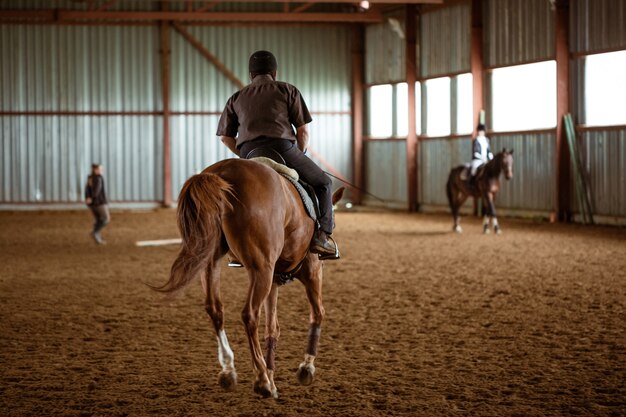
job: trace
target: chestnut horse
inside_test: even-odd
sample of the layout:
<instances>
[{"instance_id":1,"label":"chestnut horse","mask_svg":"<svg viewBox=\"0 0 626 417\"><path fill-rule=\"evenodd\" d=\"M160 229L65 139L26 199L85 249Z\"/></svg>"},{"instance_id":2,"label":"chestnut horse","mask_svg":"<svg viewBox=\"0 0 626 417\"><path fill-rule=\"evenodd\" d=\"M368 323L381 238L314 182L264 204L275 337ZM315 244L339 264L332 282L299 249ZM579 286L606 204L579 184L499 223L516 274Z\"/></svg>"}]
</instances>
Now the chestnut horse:
<instances>
[{"instance_id":1,"label":"chestnut horse","mask_svg":"<svg viewBox=\"0 0 626 417\"><path fill-rule=\"evenodd\" d=\"M255 374L254 391L265 397L277 397L278 393L274 382L275 357L276 347L280 332L277 317L277 303L279 283L274 280L275 274L288 273L303 282L310 305L310 323L306 353L297 373L298 381L305 386L312 383L315 371L314 362L316 356L324 310L322 303L322 264L317 255L308 251L316 223L308 216L297 190L283 177L267 166L254 161L242 159L228 159L217 163L188 179L181 190L178 202L177 219L183 245L172 266L168 282L155 290L174 295L193 281L197 276L201 276L205 297L205 309L213 324L218 344L218 359L222 369L218 379L220 386L226 390L234 389L237 378L233 355L224 328L223 306L220 296L220 261L228 252L245 266L249 279L248 293L242 317L249 343ZM261 306L265 311L265 356L263 353L257 332ZM342 187L333 194L333 203L339 200L343 192Z\"/></svg>"},{"instance_id":2,"label":"chestnut horse","mask_svg":"<svg viewBox=\"0 0 626 417\"><path fill-rule=\"evenodd\" d=\"M491 219L495 234L501 234L501 229L497 220L494 199L500 187L500 176L503 172L505 177L509 181L513 176L513 150L509 151L505 148L490 161L478 168L475 178L467 179L470 169L464 165L458 166L451 170L446 186L447 195L454 222L453 231L461 233L459 209L470 195L481 199L483 207L483 233L489 233L489 220ZM464 179L462 173L466 178Z\"/></svg>"}]
</instances>

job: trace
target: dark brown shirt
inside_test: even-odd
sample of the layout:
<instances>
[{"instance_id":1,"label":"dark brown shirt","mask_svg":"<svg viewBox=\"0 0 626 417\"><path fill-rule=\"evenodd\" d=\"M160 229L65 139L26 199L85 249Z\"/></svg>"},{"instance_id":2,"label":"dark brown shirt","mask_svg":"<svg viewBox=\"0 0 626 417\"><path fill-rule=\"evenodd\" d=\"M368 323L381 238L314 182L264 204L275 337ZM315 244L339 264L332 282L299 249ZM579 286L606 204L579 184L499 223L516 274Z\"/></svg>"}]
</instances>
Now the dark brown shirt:
<instances>
[{"instance_id":1,"label":"dark brown shirt","mask_svg":"<svg viewBox=\"0 0 626 417\"><path fill-rule=\"evenodd\" d=\"M93 200L90 206L99 206L108 203L105 190L104 181L103 177L100 175L90 175L88 178L87 184L85 188L85 197Z\"/></svg>"},{"instance_id":2,"label":"dark brown shirt","mask_svg":"<svg viewBox=\"0 0 626 417\"><path fill-rule=\"evenodd\" d=\"M284 82L274 81L270 75L257 75L250 84L232 96L227 102L218 124L217 135L236 138L236 145L239 149L243 143L264 137L269 138L278 138L296 141L294 126L297 128L312 121L308 108L298 89L294 86Z\"/></svg>"}]
</instances>

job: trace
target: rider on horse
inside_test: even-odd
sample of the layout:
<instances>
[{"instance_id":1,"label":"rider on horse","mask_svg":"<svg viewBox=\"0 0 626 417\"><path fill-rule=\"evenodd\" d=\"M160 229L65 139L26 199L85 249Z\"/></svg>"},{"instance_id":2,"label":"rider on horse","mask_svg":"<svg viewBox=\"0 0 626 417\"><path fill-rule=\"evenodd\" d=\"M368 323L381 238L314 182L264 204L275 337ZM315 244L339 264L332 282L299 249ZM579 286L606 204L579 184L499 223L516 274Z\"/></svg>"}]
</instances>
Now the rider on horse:
<instances>
[{"instance_id":1,"label":"rider on horse","mask_svg":"<svg viewBox=\"0 0 626 417\"><path fill-rule=\"evenodd\" d=\"M273 54L267 51L256 51L249 59L250 84L230 97L227 102L218 124L217 134L225 145L235 154L245 158L258 148L269 148L281 155L287 165L297 171L301 179L312 186L315 190L320 205L319 227L314 236L311 245L311 251L324 255L336 255L336 248L329 236L333 231L332 181L314 162L305 155L308 143L308 125L312 120L305 102L297 88L287 83L276 81L277 61Z\"/></svg>"},{"instance_id":2,"label":"rider on horse","mask_svg":"<svg viewBox=\"0 0 626 417\"><path fill-rule=\"evenodd\" d=\"M493 152L491 152L489 140L485 135L485 124L479 124L477 128L477 136L474 141L473 146L473 158L471 164L471 168L470 172L473 179L476 175L478 168L494 158Z\"/></svg>"}]
</instances>

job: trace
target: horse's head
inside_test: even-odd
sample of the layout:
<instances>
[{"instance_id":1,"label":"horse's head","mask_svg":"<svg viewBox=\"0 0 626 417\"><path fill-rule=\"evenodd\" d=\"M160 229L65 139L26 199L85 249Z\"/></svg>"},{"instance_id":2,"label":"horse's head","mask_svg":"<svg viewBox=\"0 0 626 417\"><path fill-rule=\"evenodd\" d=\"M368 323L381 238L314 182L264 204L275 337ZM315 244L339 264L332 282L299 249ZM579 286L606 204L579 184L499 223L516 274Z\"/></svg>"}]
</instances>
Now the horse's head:
<instances>
[{"instance_id":1,"label":"horse's head","mask_svg":"<svg viewBox=\"0 0 626 417\"><path fill-rule=\"evenodd\" d=\"M501 153L501 167L506 179L509 180L513 177L513 150L508 150L504 147Z\"/></svg>"}]
</instances>

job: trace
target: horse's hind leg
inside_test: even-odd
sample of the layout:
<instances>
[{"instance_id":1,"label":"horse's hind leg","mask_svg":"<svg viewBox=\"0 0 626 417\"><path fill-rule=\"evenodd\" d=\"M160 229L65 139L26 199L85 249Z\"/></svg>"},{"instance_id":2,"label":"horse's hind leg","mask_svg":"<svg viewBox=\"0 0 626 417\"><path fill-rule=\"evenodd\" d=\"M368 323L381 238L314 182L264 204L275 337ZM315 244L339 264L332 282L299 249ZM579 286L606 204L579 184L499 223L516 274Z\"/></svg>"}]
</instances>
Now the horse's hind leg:
<instances>
[{"instance_id":1,"label":"horse's hind leg","mask_svg":"<svg viewBox=\"0 0 626 417\"><path fill-rule=\"evenodd\" d=\"M297 373L298 382L303 385L309 385L313 382L315 370L314 362L317 354L317 350L321 331L321 324L324 317L325 311L322 304L322 266L321 262L316 259L306 263L306 268L305 275L301 280L305 286L307 295L310 305L310 322L307 347L304 357L304 361L300 364Z\"/></svg>"},{"instance_id":2,"label":"horse's hind leg","mask_svg":"<svg viewBox=\"0 0 626 417\"><path fill-rule=\"evenodd\" d=\"M272 266L261 269L256 269L252 268L248 269L250 284L246 305L242 313L242 319L244 324L248 339L252 357L253 368L257 376L254 385L254 391L265 397L277 397L277 391L272 386L258 336L258 324L261 307L270 294L272 288L273 276L273 269Z\"/></svg>"},{"instance_id":3,"label":"horse's hind leg","mask_svg":"<svg viewBox=\"0 0 626 417\"><path fill-rule=\"evenodd\" d=\"M462 229L460 225L460 207L464 204L468 197L467 195L460 191L457 191L455 198L453 212L454 220L454 224L453 231L457 233L462 233Z\"/></svg>"},{"instance_id":4,"label":"horse's hind leg","mask_svg":"<svg viewBox=\"0 0 626 417\"><path fill-rule=\"evenodd\" d=\"M203 287L205 294L205 309L212 321L215 329L218 346L218 359L222 368L218 380L221 387L226 390L232 390L236 387L237 377L234 365L234 355L230 347L226 333L223 327L223 307L220 296L220 269L215 261L209 263L205 274L202 280Z\"/></svg>"},{"instance_id":5,"label":"horse's hind leg","mask_svg":"<svg viewBox=\"0 0 626 417\"><path fill-rule=\"evenodd\" d=\"M275 362L275 355L280 332L277 315L278 287L276 284L272 284L272 288L270 293L266 300L264 305L266 322L265 341L266 354L265 360L272 393L278 393L274 382Z\"/></svg>"},{"instance_id":6,"label":"horse's hind leg","mask_svg":"<svg viewBox=\"0 0 626 417\"><path fill-rule=\"evenodd\" d=\"M451 173L446 184L446 192L452 216L453 216L453 231L461 234L462 230L459 224L459 215L458 211L459 207L458 202L458 197L459 193L457 192L456 188L453 183L453 178Z\"/></svg>"}]
</instances>

